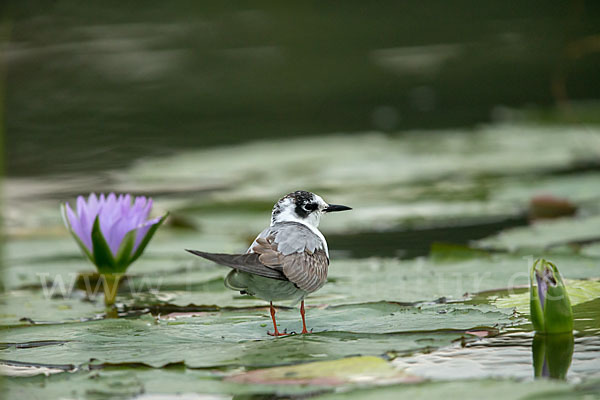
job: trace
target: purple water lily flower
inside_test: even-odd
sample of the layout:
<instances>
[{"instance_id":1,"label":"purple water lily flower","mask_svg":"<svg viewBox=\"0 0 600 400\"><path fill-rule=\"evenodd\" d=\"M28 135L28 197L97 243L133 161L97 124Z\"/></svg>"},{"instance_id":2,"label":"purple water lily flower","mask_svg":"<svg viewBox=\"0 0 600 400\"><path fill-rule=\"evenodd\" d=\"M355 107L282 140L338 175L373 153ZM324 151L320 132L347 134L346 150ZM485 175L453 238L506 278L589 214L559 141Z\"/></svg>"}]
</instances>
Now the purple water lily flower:
<instances>
[{"instance_id":1,"label":"purple water lily flower","mask_svg":"<svg viewBox=\"0 0 600 400\"><path fill-rule=\"evenodd\" d=\"M97 196L93 193L86 199L82 196L77 197L76 213L68 203L62 206L63 219L68 228L84 252L96 265L101 273L121 273L140 256L158 227L165 219L166 215L158 218L148 219L153 204L152 199L142 196L136 197L132 202L132 196L128 194L117 196L113 193Z\"/></svg>"}]
</instances>

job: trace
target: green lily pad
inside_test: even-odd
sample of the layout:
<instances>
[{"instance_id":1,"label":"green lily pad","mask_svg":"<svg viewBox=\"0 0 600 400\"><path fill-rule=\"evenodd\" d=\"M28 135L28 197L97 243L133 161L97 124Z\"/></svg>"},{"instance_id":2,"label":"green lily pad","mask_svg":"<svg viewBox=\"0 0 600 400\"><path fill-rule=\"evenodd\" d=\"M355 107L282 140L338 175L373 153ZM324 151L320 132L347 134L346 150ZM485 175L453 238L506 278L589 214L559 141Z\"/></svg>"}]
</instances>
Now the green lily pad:
<instances>
[{"instance_id":1,"label":"green lily pad","mask_svg":"<svg viewBox=\"0 0 600 400\"><path fill-rule=\"evenodd\" d=\"M323 220L323 232L367 231L413 226L417 222L424 225L445 224L468 217L520 216L533 194L544 193L565 196L585 208L592 208L599 196L592 174L561 176L543 175L574 166L580 161L598 160L598 128L577 129L572 127L537 127L529 125L500 125L480 128L473 132L450 131L437 135L435 141L419 132L390 135L369 133L346 136L341 142L338 136L257 142L177 154L173 156L140 161L130 168L113 174L108 186L126 191L155 193L156 205L184 216L194 225L214 234L256 235L269 221L269 212L275 200L292 189L305 188L319 192L331 201L352 205L355 210L343 216L329 216ZM9 196L7 219L9 236L22 237L64 232L56 207L56 193L65 193L64 198L72 196L73 191L100 190L106 184L89 177L86 183L65 179L52 181L52 185L29 184L30 197L36 199L34 205ZM531 157L534 146L544 149L544 157ZM263 163L264 154L269 154L269 163ZM564 134L571 136L565 145ZM294 155L287 150L294 147ZM316 164L320 168L306 168Z\"/></svg>"},{"instance_id":2,"label":"green lily pad","mask_svg":"<svg viewBox=\"0 0 600 400\"><path fill-rule=\"evenodd\" d=\"M600 186L596 183L600 181L600 174L596 172L586 172L576 175L536 177L524 177L521 179L504 179L497 183L500 183L490 190L490 197L495 201L516 203L526 207L531 199L537 195L549 195L557 198L564 199L584 207L593 207L597 202L600 197Z\"/></svg>"},{"instance_id":3,"label":"green lily pad","mask_svg":"<svg viewBox=\"0 0 600 400\"><path fill-rule=\"evenodd\" d=\"M508 313L457 304L408 307L390 303L379 303L354 306L307 309L308 324L316 333L304 336L298 335L275 339L267 336L270 320L267 310L230 311L222 313L206 312L192 317L159 319L148 316L131 319L108 319L52 325L36 325L3 330L3 341L15 343L37 340L61 339L67 341L57 346L48 346L24 349L11 347L0 351L0 357L6 360L35 363L83 365L93 359L95 363L142 363L155 367L183 361L187 366L196 368L247 367L271 366L304 361L335 359L352 355L381 355L387 352L404 353L442 346L469 334L465 332L475 327L512 325L519 322ZM301 328L298 310L280 310L277 314L280 329L298 332Z\"/></svg>"},{"instance_id":4,"label":"green lily pad","mask_svg":"<svg viewBox=\"0 0 600 400\"><path fill-rule=\"evenodd\" d=\"M309 296L306 303L337 305L368 302L391 301L406 303L429 301L444 298L448 301L465 299L474 293L502 288L527 285L529 280L527 268L530 259L515 255L479 255L475 252L469 257L453 260L424 259L406 260L372 258L357 260L332 260L329 270L329 282L319 291ZM155 276L143 276L137 277L145 282L147 287L164 287L163 295L168 295L168 301L161 301L151 294L124 295L123 300L129 306L137 307L166 302L179 306L195 305L213 305L221 307L243 307L265 305L264 301L239 294L225 289L219 290L220 284L215 280L211 290L194 291L186 289L225 275L229 269L198 259L193 267L205 268L193 273L184 271L163 273L167 277ZM575 257L571 255L557 255L552 258L559 264L564 275L575 278L592 278L598 275L596 260L584 257ZM177 290L168 290L170 283L172 288Z\"/></svg>"},{"instance_id":5,"label":"green lily pad","mask_svg":"<svg viewBox=\"0 0 600 400\"><path fill-rule=\"evenodd\" d=\"M0 370L20 376L6 379L3 389L9 398L105 398L261 395L321 395L335 385L343 396L481 398L502 392L504 397L588 395L593 391L564 382L529 382L487 379L491 377L531 379L531 328L520 313L519 289L528 285L528 270L534 257L550 255L566 277L584 286L598 277L598 251L592 242L600 230L597 203L600 198L597 172L576 172L581 161L598 159L598 128L535 127L523 125L506 125L442 133L434 139L417 131L392 136L374 133L289 140L272 140L185 153L165 158L147 159L101 179L92 173L84 180L56 179L45 185L35 179L24 183L30 200L8 193L7 208L3 305ZM326 237L333 232L338 240L351 233L368 251L355 258L332 245L329 283L307 298L307 324L315 333L273 339L265 333L273 328L266 302L228 290L222 284L229 270L184 253L184 247L217 252L243 252L258 232L268 225L272 203L280 196L299 187L316 191L327 200L355 207L352 212L324 217L321 226ZM82 273L95 270L82 256L61 223L56 198L67 199L79 192L107 188L152 194L159 212L171 210L197 231L162 227L142 257L131 266L117 297L122 318L106 319L102 298L81 290ZM407 233L434 227L456 227L467 221L513 221L524 225L529 200L540 193L567 198L578 210L576 217L511 229L476 242L477 249L465 246L471 237L458 239L450 228L433 248L431 256L407 260L381 257L411 246L386 234L393 229ZM570 378L587 384L597 377L598 319L598 288L594 286L574 302L577 335ZM302 322L297 308L278 307L279 329L298 332ZM402 381L409 375L434 381L360 390L356 388ZM362 244L359 236L365 232L391 237L387 254L375 239ZM478 239L505 226L500 223L487 231L472 231ZM515 290L515 297L495 298L507 292L498 288ZM544 157L531 157L532 149L543 149ZM461 382L439 382L460 377Z\"/></svg>"},{"instance_id":6,"label":"green lily pad","mask_svg":"<svg viewBox=\"0 0 600 400\"><path fill-rule=\"evenodd\" d=\"M289 366L260 369L234 375L227 378L228 381L240 383L280 385L298 384L320 386L338 386L350 383L368 383L375 384L379 382L391 383L395 382L414 383L422 380L417 377L408 375L392 367L389 363L378 357L363 356L361 357L352 357L331 361L320 361Z\"/></svg>"},{"instance_id":7,"label":"green lily pad","mask_svg":"<svg viewBox=\"0 0 600 400\"><path fill-rule=\"evenodd\" d=\"M595 243L587 245L582 246L581 249L580 253L583 255L591 257L600 258L600 241L599 243Z\"/></svg>"},{"instance_id":8,"label":"green lily pad","mask_svg":"<svg viewBox=\"0 0 600 400\"><path fill-rule=\"evenodd\" d=\"M586 129L508 125L483 127L475 132L448 132L432 141L429 136L416 132L395 136L376 134L355 135L340 141L336 135L314 138L258 142L182 154L176 156L140 162L124 175L124 179L141 183L163 184L171 187L182 181L203 182L208 188L215 185L238 186L237 193L249 190L259 179L283 183L282 176L293 179L293 187L308 187L314 182L325 182L324 186L339 188L345 186L338 182L362 184L366 182L384 184L406 181L430 180L458 172L465 174L507 174L562 166L575 159L597 157L597 132ZM259 195L279 194L283 189L272 184ZM529 150L539 145L545 149L544 157L532 157ZM304 169L302 174L296 174L298 164L307 165L307 160L320 168ZM395 170L395 175L376 174L372 171ZM565 129L572 139L566 144L564 140ZM263 154L270 154L269 163L263 163ZM436 154L436 163L431 163L431 154ZM293 154L285 150L291 147L295 149ZM352 165L347 163L347 159L353 159Z\"/></svg>"},{"instance_id":9,"label":"green lily pad","mask_svg":"<svg viewBox=\"0 0 600 400\"><path fill-rule=\"evenodd\" d=\"M539 221L527 227L522 227L510 229L488 238L476 242L479 247L491 249L504 249L512 251L519 249L523 249L542 250L561 245L570 244L584 243L591 240L600 241L600 216L591 216L586 218L568 218L549 221Z\"/></svg>"},{"instance_id":10,"label":"green lily pad","mask_svg":"<svg viewBox=\"0 0 600 400\"><path fill-rule=\"evenodd\" d=\"M473 252L457 258L437 257L430 259L403 260L374 258L358 260L332 259L328 283L319 291L311 295L306 302L310 305L322 304L333 305L387 301L410 303L435 300L443 298L447 301L463 300L473 293L509 287L528 285L527 266L531 261L518 255L484 254ZM226 289L221 281L230 269L184 254L173 258L180 261L169 263L150 252L131 268L117 297L117 303L123 303L128 310L167 305L181 308L196 305L198 309L231 307L236 308L263 306L266 302ZM82 304L81 300L87 297L86 292L75 289L87 287L75 273L88 265L82 260L44 260L16 263L7 270L7 286L23 287L5 298L9 312L0 322L4 324L16 324L20 318L30 318L36 321L62 321L73 318L92 318L102 311L102 296L91 297L95 304ZM596 259L564 254L551 256L561 267L561 273L570 278L593 278L598 276ZM88 288L101 293L101 289L90 279ZM65 312L65 309L80 310L72 313ZM161 241L160 234L155 241ZM163 239L171 243L170 238Z\"/></svg>"},{"instance_id":11,"label":"green lily pad","mask_svg":"<svg viewBox=\"0 0 600 400\"><path fill-rule=\"evenodd\" d=\"M398 385L328 394L316 398L320 400L376 398L382 400L404 398L418 399L423 398L441 398L449 400L478 400L489 397L492 392L496 396L501 393L503 399L537 399L547 398L556 394L557 398L571 398L569 396L576 398L585 398L584 396L593 394L595 389L591 384L589 388L585 386L578 388L566 383L549 381L519 382L512 380L500 380L485 379L481 380L463 380L452 382L435 382L412 385Z\"/></svg>"},{"instance_id":12,"label":"green lily pad","mask_svg":"<svg viewBox=\"0 0 600 400\"><path fill-rule=\"evenodd\" d=\"M567 280L566 283L567 293L568 293L571 305L573 306L599 298L600 298L600 281L590 280ZM530 302L529 292L512 294L506 297L501 297L493 301L492 304L499 308L514 308L520 313L525 314L529 314L529 300Z\"/></svg>"}]
</instances>

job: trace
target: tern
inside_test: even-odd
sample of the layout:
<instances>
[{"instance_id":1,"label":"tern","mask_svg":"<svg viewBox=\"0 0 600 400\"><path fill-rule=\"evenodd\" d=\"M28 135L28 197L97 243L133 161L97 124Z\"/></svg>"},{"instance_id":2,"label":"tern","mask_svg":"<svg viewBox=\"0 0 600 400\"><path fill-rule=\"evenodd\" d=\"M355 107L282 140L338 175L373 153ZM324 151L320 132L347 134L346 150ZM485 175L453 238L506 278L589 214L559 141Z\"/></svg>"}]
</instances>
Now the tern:
<instances>
[{"instance_id":1,"label":"tern","mask_svg":"<svg viewBox=\"0 0 600 400\"><path fill-rule=\"evenodd\" d=\"M348 206L329 204L316 194L305 191L295 191L284 196L273 206L270 225L259 234L244 254L230 254L210 253L194 250L185 250L191 253L232 269L225 279L225 286L233 290L260 298L269 302L274 332L266 332L272 336L284 336L288 333L280 333L276 324L274 301L292 300L293 304L301 303L300 311L303 325L302 334L309 333L306 327L304 301L307 295L320 289L326 282L329 263L329 254L327 242L318 228L321 216L325 213L350 210Z\"/></svg>"}]
</instances>

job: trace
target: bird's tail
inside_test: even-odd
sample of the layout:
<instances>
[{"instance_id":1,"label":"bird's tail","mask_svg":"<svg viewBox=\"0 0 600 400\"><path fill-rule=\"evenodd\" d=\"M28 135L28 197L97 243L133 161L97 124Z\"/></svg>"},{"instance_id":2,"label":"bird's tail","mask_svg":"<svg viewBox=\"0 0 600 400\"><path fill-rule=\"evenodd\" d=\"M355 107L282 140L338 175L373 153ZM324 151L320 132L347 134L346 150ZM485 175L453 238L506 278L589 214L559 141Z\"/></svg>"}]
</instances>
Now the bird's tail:
<instances>
[{"instance_id":1,"label":"bird's tail","mask_svg":"<svg viewBox=\"0 0 600 400\"><path fill-rule=\"evenodd\" d=\"M194 250L185 250L193 254L209 260L221 265L227 266L238 270L265 277L280 280L288 280L281 270L269 267L263 264L259 260L259 254L254 253L240 254L233 254L210 253Z\"/></svg>"}]
</instances>

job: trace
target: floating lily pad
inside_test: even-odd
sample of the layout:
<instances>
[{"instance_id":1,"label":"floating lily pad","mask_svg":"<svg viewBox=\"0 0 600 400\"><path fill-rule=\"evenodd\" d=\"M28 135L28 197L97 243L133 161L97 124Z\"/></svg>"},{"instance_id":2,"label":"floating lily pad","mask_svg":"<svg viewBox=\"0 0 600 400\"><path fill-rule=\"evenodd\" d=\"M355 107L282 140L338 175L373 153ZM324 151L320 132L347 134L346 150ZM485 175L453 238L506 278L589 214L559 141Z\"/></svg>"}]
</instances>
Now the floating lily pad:
<instances>
[{"instance_id":1,"label":"floating lily pad","mask_svg":"<svg viewBox=\"0 0 600 400\"><path fill-rule=\"evenodd\" d=\"M329 276L330 280L322 289L309 297L307 301L309 305L339 305L357 303L389 301L404 303L463 300L474 293L502 288L528 285L528 266L532 262L531 258L518 255L486 254L475 253L463 254L457 259L443 258L404 260L374 258L358 260L332 260ZM265 306L266 302L226 289L221 281L229 269L192 257L190 262L183 261L170 264L163 260L155 260L150 253L147 260L142 260L132 268L117 297L117 302L125 305L126 309L142 310L148 308L159 310L163 307L170 312ZM10 269L9 285L17 285L18 277L23 274L24 289L13 291L2 296L9 312L0 318L0 324L20 324L19 319L28 318L38 322L56 322L92 318L103 312L101 296L91 297L92 303L84 301L89 296L84 290L86 285L78 282L77 268L87 264L83 261L39 261L28 267L20 263ZM570 278L592 278L598 276L596 259L565 254L552 256L553 260L561 266L561 273ZM91 279L88 288L102 292Z\"/></svg>"},{"instance_id":2,"label":"floating lily pad","mask_svg":"<svg viewBox=\"0 0 600 400\"><path fill-rule=\"evenodd\" d=\"M593 172L583 172L580 174L554 175L542 177L538 176L522 177L519 179L510 178L501 180L490 191L490 198L494 201L516 203L526 207L531 200L537 196L550 196L557 200L561 199L583 207L587 209L597 210L597 202L600 197L600 185L596 184L600 181L600 173L591 171ZM563 207L568 206L563 204Z\"/></svg>"},{"instance_id":3,"label":"floating lily pad","mask_svg":"<svg viewBox=\"0 0 600 400\"><path fill-rule=\"evenodd\" d=\"M573 306L600 298L600 281L590 280L566 280L566 287L569 297L571 305ZM529 315L529 309L530 295L528 290L527 292L518 294L511 294L506 297L501 297L493 301L493 305L500 308L514 308L520 313Z\"/></svg>"},{"instance_id":4,"label":"floating lily pad","mask_svg":"<svg viewBox=\"0 0 600 400\"><path fill-rule=\"evenodd\" d=\"M532 262L531 257L480 254L473 252L470 256L452 260L427 259L405 260L375 258L356 260L332 260L329 270L329 282L320 290L308 297L307 304L319 304L338 305L356 303L388 301L410 303L443 299L447 301L466 299L473 293L501 288L523 286L529 283L528 266ZM143 280L147 287L164 287L163 295L169 295L168 301L162 301L152 294L125 295L121 298L129 306L137 308L153 304L169 303L177 306L198 305L215 305L221 307L245 307L262 305L266 302L224 289L216 280L210 290L193 290L194 286L228 273L228 268L216 266L212 268L210 262L198 260L199 265L206 272L189 273L184 270L177 273L164 271L170 276L161 280L160 276L141 276L137 278ZM567 255L557 255L552 258L561 265L561 271L567 276L575 278L590 278L598 275L596 259ZM168 290L170 281L173 289L179 290Z\"/></svg>"},{"instance_id":5,"label":"floating lily pad","mask_svg":"<svg viewBox=\"0 0 600 400\"><path fill-rule=\"evenodd\" d=\"M481 380L465 380L454 382L437 382L409 385L398 385L329 394L317 397L320 400L377 398L382 400L404 398L418 399L433 398L441 398L449 400L477 400L488 397L492 392L495 397L501 393L503 399L543 399L550 395L565 396L573 396L573 398L580 398L594 393L594 386L577 388L566 383L538 381L534 382L519 382L512 380L501 380L483 379Z\"/></svg>"},{"instance_id":6,"label":"floating lily pad","mask_svg":"<svg viewBox=\"0 0 600 400\"><path fill-rule=\"evenodd\" d=\"M272 140L177 154L173 156L140 161L127 170L113 173L110 180L89 178L85 181L69 179L56 179L50 184L25 184L30 198L36 198L35 204L23 201L21 197L8 197L8 233L17 237L55 234L63 229L56 208L57 192L66 200L80 191L97 191L103 188L154 195L157 206L183 216L189 223L214 234L256 235L269 221L268 214L275 200L289 191L301 188L317 191L332 201L352 205L355 211L343 216L330 216L323 221L323 231L328 232L369 231L413 226L415 222L446 225L461 218L511 216L521 215L533 195L547 193L566 197L588 208L599 196L592 174L564 177L551 175L562 170L576 168L579 162L599 159L600 132L597 128L539 127L528 125L501 125L480 128L474 132L448 131L437 135L435 140L421 132L387 135L376 133L355 134L340 140L338 135L288 140ZM544 157L533 157L531 148L544 148ZM263 163L265 154L269 154L269 163ZM19 182L9 182L19 188Z\"/></svg>"},{"instance_id":7,"label":"floating lily pad","mask_svg":"<svg viewBox=\"0 0 600 400\"><path fill-rule=\"evenodd\" d=\"M332 396L483 398L501 392L505 397L589 395L597 373L598 326L598 295L593 278L598 278L598 252L593 242L600 231L598 172L578 171L583 160L597 169L599 129L504 125L441 134L434 139L417 131L393 136L374 133L289 140L275 140L185 153L165 158L147 159L107 177L21 182L6 182L22 190L8 190L4 280L5 292L1 294L3 335L0 345L1 371L17 376L5 379L3 388L8 397L32 398L197 397L249 395L317 395L337 390ZM272 203L282 195L298 188L314 190L330 201L354 206L353 212L323 217L321 228L332 245L329 283L307 298L307 323L314 333L273 339L265 334L273 328L266 302L225 289L222 279L230 270L184 253L183 248L232 253L244 251L257 233L268 224ZM121 318L107 319L101 297L82 291L82 278L94 268L81 255L61 223L56 204L84 191L103 189L141 192L154 196L157 208L174 211L191 231L163 226L143 256L129 270L117 298ZM577 334L570 378L585 382L581 388L565 382L521 382L532 378L530 327L521 312L533 258L546 255L559 265L564 276L587 288L580 298L573 292ZM576 216L497 232L505 227L527 224L526 211L532 197L542 194L564 198L577 209ZM279 329L297 333L301 328L299 310L277 304ZM433 381L357 391L357 387L403 382L408 374ZM424 231L445 227L441 236L427 241ZM350 246L363 248L363 253L343 252ZM466 224L473 226L462 235L455 234ZM506 288L515 289L515 296L499 298L507 293ZM492 380L488 377L516 378L522 381ZM533 149L542 149L544 156L532 156ZM413 244L421 250L401 253ZM352 237L347 247L334 245ZM439 380L477 378L456 382ZM475 238L477 248L468 247Z\"/></svg>"},{"instance_id":8,"label":"floating lily pad","mask_svg":"<svg viewBox=\"0 0 600 400\"><path fill-rule=\"evenodd\" d=\"M188 369L177 366L161 369L154 369L143 367L114 366L109 368L94 370L80 370L73 373L54 375L49 379L42 376L9 378L3 380L3 393L8 398L25 397L35 399L64 399L66 385L70 396L76 398L111 399L117 398L192 400L220 400L230 399L234 396L267 395L297 395L315 393L320 393L331 388L302 385L290 385L244 384L224 380L217 374L208 371L196 369Z\"/></svg>"},{"instance_id":9,"label":"floating lily pad","mask_svg":"<svg viewBox=\"0 0 600 400\"><path fill-rule=\"evenodd\" d=\"M343 185L337 182L362 184L366 182L382 184L432 179L450 175L457 172L464 174L511 174L524 171L533 171L565 165L579 158L598 158L598 132L590 129L537 127L533 126L503 125L483 128L475 132L448 132L432 141L430 137L417 132L394 136L375 134L354 135L341 141L336 135L319 138L315 138L259 142L183 154L173 157L140 162L125 175L124 179L142 183L162 183L169 186L184 181L204 182L205 186L224 185L238 186L237 193L248 190L258 179L284 183L282 176L294 179L289 183L299 187L312 186L313 182L321 182L321 186L338 188ZM282 188L271 185L263 188L255 197L279 193ZM544 157L532 157L530 150L539 146L545 149ZM306 165L310 161L310 165L319 165L314 169L303 169L303 174L296 174L298 165ZM383 175L374 171L394 170L397 174ZM269 164L262 162L265 154L270 154ZM565 143L564 138L567 133L572 139ZM295 152L283 151L291 147L295 148ZM352 164L347 163L348 158L353 160Z\"/></svg>"},{"instance_id":10,"label":"floating lily pad","mask_svg":"<svg viewBox=\"0 0 600 400\"><path fill-rule=\"evenodd\" d=\"M584 218L569 218L547 221L539 221L528 227L522 227L510 229L488 238L477 241L477 245L484 248L493 249L503 249L513 251L519 249L529 249L538 251L561 245L586 243L592 241L600 241L600 216L591 216Z\"/></svg>"},{"instance_id":11,"label":"floating lily pad","mask_svg":"<svg viewBox=\"0 0 600 400\"><path fill-rule=\"evenodd\" d=\"M350 383L390 383L395 382L414 383L422 380L417 377L408 375L392 367L389 363L378 357L362 356L364 357L351 357L333 361L320 361L296 365L255 370L227 377L228 381L243 383L266 384L286 385L291 384L299 384L321 386L337 386Z\"/></svg>"},{"instance_id":12,"label":"floating lily pad","mask_svg":"<svg viewBox=\"0 0 600 400\"><path fill-rule=\"evenodd\" d=\"M183 361L186 366L207 368L271 366L303 361L335 359L352 355L380 355L390 352L401 354L448 344L452 341L468 335L466 331L483 326L496 327L518 323L508 313L457 304L408 307L390 303L380 303L345 307L315 308L307 310L308 323L315 333L306 336L298 335L275 339L266 335L267 330L272 330L267 310L250 310L221 313L205 313L192 317L158 320L148 315L132 319L109 319L53 325L36 325L3 330L4 342L18 343L35 340L63 339L68 341L58 346L49 346L25 349L12 347L0 351L0 356L6 360L35 363L84 365L94 359L94 363L143 363L154 368ZM280 310L277 314L280 328L298 332L301 327L298 310Z\"/></svg>"},{"instance_id":13,"label":"floating lily pad","mask_svg":"<svg viewBox=\"0 0 600 400\"><path fill-rule=\"evenodd\" d=\"M582 246L581 249L580 253L587 256L591 257L600 258L600 242Z\"/></svg>"}]
</instances>

